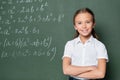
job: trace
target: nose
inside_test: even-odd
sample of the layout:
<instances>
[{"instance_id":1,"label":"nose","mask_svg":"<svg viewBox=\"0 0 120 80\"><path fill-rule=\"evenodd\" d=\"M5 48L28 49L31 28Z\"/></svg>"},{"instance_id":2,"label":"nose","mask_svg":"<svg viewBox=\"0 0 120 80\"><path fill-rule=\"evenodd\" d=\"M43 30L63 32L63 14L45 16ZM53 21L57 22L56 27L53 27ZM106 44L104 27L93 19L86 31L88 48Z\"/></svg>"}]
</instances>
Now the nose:
<instances>
[{"instance_id":1,"label":"nose","mask_svg":"<svg viewBox=\"0 0 120 80\"><path fill-rule=\"evenodd\" d=\"M86 24L84 22L82 26L84 28L86 28Z\"/></svg>"}]
</instances>

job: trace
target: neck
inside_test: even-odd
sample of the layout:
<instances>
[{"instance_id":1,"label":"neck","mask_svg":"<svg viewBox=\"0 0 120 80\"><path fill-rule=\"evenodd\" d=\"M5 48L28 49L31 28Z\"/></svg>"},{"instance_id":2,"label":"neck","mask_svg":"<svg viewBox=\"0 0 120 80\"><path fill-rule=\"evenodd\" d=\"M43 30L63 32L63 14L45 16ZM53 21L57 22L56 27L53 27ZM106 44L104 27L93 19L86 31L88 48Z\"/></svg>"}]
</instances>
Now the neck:
<instances>
[{"instance_id":1,"label":"neck","mask_svg":"<svg viewBox=\"0 0 120 80\"><path fill-rule=\"evenodd\" d=\"M85 42L92 36L80 36L80 38L83 44L85 44Z\"/></svg>"}]
</instances>

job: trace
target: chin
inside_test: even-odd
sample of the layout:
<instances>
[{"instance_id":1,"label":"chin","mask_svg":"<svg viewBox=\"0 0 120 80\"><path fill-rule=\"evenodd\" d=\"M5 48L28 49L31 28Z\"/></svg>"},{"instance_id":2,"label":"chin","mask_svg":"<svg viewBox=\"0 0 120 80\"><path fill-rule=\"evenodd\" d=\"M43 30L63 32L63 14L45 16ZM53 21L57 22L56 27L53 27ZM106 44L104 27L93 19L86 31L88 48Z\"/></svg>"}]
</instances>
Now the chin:
<instances>
[{"instance_id":1,"label":"chin","mask_svg":"<svg viewBox=\"0 0 120 80\"><path fill-rule=\"evenodd\" d=\"M83 37L90 37L92 35L88 34L82 34Z\"/></svg>"}]
</instances>

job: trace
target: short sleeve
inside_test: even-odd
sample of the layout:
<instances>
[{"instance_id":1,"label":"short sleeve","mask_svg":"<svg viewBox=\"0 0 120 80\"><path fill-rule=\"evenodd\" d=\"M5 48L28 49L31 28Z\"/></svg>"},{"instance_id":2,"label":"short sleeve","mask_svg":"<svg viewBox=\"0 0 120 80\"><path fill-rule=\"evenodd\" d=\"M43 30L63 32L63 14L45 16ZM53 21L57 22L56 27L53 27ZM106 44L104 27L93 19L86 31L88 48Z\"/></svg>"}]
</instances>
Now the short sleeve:
<instances>
[{"instance_id":1,"label":"short sleeve","mask_svg":"<svg viewBox=\"0 0 120 80\"><path fill-rule=\"evenodd\" d=\"M62 59L65 57L70 57L71 58L73 50L73 46L71 42L69 41L68 41L65 46L64 51L64 53Z\"/></svg>"},{"instance_id":2,"label":"short sleeve","mask_svg":"<svg viewBox=\"0 0 120 80\"><path fill-rule=\"evenodd\" d=\"M102 59L103 58L107 60L107 63L109 61L108 57L107 50L104 44L103 43L99 43L99 45L98 43L96 47L97 51L97 57L98 59Z\"/></svg>"}]
</instances>

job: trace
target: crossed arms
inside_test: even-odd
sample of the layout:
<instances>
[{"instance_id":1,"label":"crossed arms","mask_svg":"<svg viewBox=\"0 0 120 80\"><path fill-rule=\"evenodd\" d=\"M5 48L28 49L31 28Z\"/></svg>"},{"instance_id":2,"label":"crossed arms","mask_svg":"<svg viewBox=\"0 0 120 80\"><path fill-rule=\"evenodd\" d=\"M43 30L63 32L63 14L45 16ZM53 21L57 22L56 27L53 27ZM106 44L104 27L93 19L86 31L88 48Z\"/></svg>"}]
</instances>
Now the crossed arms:
<instances>
[{"instance_id":1,"label":"crossed arms","mask_svg":"<svg viewBox=\"0 0 120 80\"><path fill-rule=\"evenodd\" d=\"M97 79L104 78L106 71L106 59L98 59L98 65L96 66L77 66L71 65L71 58L67 57L64 57L63 60L63 73L66 75L74 76L82 78L93 79Z\"/></svg>"}]
</instances>

